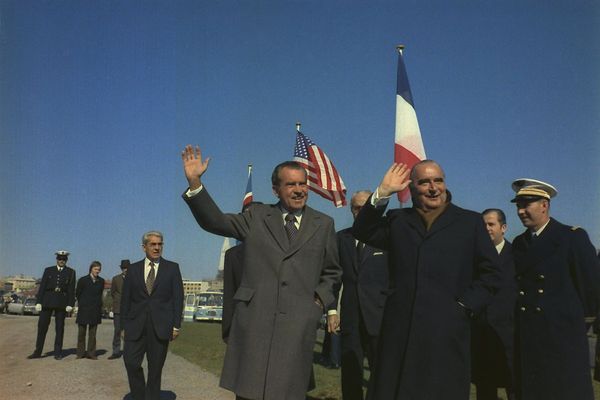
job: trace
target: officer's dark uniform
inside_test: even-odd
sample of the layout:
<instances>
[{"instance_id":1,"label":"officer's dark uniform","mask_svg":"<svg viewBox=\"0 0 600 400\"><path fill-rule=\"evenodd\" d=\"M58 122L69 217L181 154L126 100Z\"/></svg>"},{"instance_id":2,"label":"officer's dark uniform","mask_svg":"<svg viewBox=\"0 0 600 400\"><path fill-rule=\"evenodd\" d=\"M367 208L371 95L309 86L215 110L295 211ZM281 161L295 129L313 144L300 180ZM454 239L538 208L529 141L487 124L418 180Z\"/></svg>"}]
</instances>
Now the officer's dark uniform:
<instances>
[{"instance_id":1,"label":"officer's dark uniform","mask_svg":"<svg viewBox=\"0 0 600 400\"><path fill-rule=\"evenodd\" d=\"M75 300L75 287L76 279L75 272L72 268L65 266L61 270L55 265L46 268L43 275L36 299L36 303L42 305L42 309L39 316L37 338L35 351L29 358L35 358L41 355L52 314L54 313L55 317L55 327L56 333L54 345L54 357L60 359L62 350L64 329L64 323L66 315L66 307L69 306L73 307Z\"/></svg>"},{"instance_id":2,"label":"officer's dark uniform","mask_svg":"<svg viewBox=\"0 0 600 400\"><path fill-rule=\"evenodd\" d=\"M595 315L600 282L600 266L597 260L594 247L583 229L563 225L551 217L542 232L536 237L528 230L513 240L513 251L518 289L516 311L516 344L517 374L519 381L521 399L528 400L594 400L590 374L589 349L586 331L585 317ZM519 198L520 190L514 200Z\"/></svg>"}]
</instances>

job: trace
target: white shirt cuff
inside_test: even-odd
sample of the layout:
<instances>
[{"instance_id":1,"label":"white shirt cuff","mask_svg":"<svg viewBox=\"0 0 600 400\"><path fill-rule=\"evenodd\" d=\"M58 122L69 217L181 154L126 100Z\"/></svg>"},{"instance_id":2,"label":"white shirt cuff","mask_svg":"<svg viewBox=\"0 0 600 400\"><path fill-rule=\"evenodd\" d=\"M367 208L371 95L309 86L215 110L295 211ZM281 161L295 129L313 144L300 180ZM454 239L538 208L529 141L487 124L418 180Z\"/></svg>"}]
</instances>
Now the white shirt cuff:
<instances>
[{"instance_id":1,"label":"white shirt cuff","mask_svg":"<svg viewBox=\"0 0 600 400\"><path fill-rule=\"evenodd\" d=\"M188 197L192 197L199 193L203 188L203 185L200 185L200 187L194 190L190 190L188 187L188 190L186 192L186 196Z\"/></svg>"},{"instance_id":2,"label":"white shirt cuff","mask_svg":"<svg viewBox=\"0 0 600 400\"><path fill-rule=\"evenodd\" d=\"M331 315L337 315L337 310L333 309L332 310L328 310L327 314L328 316Z\"/></svg>"},{"instance_id":3,"label":"white shirt cuff","mask_svg":"<svg viewBox=\"0 0 600 400\"><path fill-rule=\"evenodd\" d=\"M371 204L375 207L380 207L387 206L388 203L391 197L391 195L386 197L382 197L380 196L378 190L378 186L371 198Z\"/></svg>"}]
</instances>

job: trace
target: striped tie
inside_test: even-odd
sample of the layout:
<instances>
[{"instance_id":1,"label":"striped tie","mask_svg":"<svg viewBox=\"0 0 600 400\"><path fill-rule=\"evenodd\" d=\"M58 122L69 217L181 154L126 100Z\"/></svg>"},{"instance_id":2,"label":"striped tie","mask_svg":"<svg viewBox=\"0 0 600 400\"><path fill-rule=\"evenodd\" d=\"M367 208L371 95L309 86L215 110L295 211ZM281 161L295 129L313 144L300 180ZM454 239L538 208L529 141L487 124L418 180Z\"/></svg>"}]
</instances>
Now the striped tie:
<instances>
[{"instance_id":1,"label":"striped tie","mask_svg":"<svg viewBox=\"0 0 600 400\"><path fill-rule=\"evenodd\" d=\"M153 287L155 279L155 272L154 263L150 261L150 270L146 279L146 286L148 294L151 294L152 292Z\"/></svg>"},{"instance_id":2,"label":"striped tie","mask_svg":"<svg viewBox=\"0 0 600 400\"><path fill-rule=\"evenodd\" d=\"M296 218L292 213L288 213L285 218L286 223L285 224L286 232L288 236L288 238L290 242L291 243L297 235L298 231L295 224Z\"/></svg>"}]
</instances>

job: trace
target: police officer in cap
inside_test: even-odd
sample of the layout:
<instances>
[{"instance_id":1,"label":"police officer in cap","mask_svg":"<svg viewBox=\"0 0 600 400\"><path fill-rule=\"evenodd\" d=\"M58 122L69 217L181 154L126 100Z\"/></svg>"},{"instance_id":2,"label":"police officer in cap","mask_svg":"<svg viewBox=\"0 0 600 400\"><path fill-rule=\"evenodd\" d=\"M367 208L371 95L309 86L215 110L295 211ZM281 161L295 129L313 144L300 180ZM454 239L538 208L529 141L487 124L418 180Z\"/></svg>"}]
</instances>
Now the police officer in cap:
<instances>
[{"instance_id":1,"label":"police officer in cap","mask_svg":"<svg viewBox=\"0 0 600 400\"><path fill-rule=\"evenodd\" d=\"M518 179L511 185L517 196L511 202L516 203L518 216L527 230L513 240L513 251L518 289L516 313L516 367L520 390L520 398L530 400L546 399L565 400L571 399L590 400L594 398L591 379L585 318L596 315L600 278L600 266L593 246L586 232L581 228L564 225L550 217L550 199L557 195L557 190L550 184L532 179Z\"/></svg>"},{"instance_id":2,"label":"police officer in cap","mask_svg":"<svg viewBox=\"0 0 600 400\"><path fill-rule=\"evenodd\" d=\"M69 254L66 250L56 251L56 265L48 267L45 270L38 291L36 299L36 310L40 312L39 316L37 337L35 351L27 358L32 359L41 357L46 335L53 313L55 317L55 327L54 358L58 360L62 359L62 352L64 329L64 323L66 314L71 312L73 308L75 300L75 290L76 278L74 269L66 266Z\"/></svg>"}]
</instances>

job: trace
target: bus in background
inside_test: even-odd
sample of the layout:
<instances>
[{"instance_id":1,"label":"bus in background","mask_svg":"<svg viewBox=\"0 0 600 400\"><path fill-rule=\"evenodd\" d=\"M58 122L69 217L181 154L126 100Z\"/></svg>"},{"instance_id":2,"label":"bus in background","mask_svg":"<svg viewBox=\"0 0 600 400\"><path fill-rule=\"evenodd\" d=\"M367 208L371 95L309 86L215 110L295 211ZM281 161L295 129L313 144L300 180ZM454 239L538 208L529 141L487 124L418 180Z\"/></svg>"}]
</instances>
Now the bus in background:
<instances>
[{"instance_id":1,"label":"bus in background","mask_svg":"<svg viewBox=\"0 0 600 400\"><path fill-rule=\"evenodd\" d=\"M194 319L194 315L196 311L197 303L197 295L195 294L188 294L185 296L184 303L183 320L186 321L193 321Z\"/></svg>"},{"instance_id":2,"label":"bus in background","mask_svg":"<svg viewBox=\"0 0 600 400\"><path fill-rule=\"evenodd\" d=\"M216 291L206 291L195 295L196 297L196 309L194 315L194 321L222 321L223 307L223 293Z\"/></svg>"}]
</instances>

